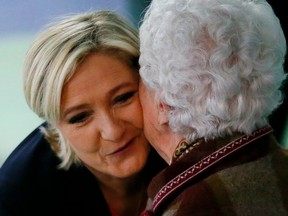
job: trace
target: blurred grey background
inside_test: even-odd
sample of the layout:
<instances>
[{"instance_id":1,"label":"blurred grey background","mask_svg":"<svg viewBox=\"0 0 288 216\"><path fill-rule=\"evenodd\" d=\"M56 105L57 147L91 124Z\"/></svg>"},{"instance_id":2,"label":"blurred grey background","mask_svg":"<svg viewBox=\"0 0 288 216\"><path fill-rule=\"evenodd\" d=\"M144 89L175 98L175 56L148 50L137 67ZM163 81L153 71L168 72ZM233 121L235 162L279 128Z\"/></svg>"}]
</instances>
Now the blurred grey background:
<instances>
[{"instance_id":1,"label":"blurred grey background","mask_svg":"<svg viewBox=\"0 0 288 216\"><path fill-rule=\"evenodd\" d=\"M144 8L149 5L150 0L87 0L83 1L71 0L51 0L47 1L31 0L0 0L0 106L0 168L4 161L17 145L36 127L42 122L27 106L22 92L21 73L22 66L25 54L35 35L48 23L54 18L61 15L80 12L95 9L108 9L116 11L124 16L138 27ZM288 109L287 102L287 96L282 106L275 112L271 118L271 123L275 130L275 135L282 145L288 147L288 134L287 113ZM283 1L277 2L270 1L281 21L286 34L287 32L287 17ZM283 90L288 93L286 84Z\"/></svg>"}]
</instances>

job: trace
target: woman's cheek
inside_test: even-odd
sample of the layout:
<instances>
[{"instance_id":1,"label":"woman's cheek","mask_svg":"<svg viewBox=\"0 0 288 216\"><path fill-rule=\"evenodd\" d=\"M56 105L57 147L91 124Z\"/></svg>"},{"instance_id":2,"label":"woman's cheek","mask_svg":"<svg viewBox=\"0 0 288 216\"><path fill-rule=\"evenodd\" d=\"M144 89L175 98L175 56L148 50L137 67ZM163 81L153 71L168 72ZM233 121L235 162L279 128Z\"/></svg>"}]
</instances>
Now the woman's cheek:
<instances>
[{"instance_id":1,"label":"woman's cheek","mask_svg":"<svg viewBox=\"0 0 288 216\"><path fill-rule=\"evenodd\" d=\"M136 101L134 102L136 103L133 103L129 112L129 117L130 115L132 119L130 120L134 122L135 127L142 129L143 129L143 119L142 108L139 100L138 100Z\"/></svg>"}]
</instances>

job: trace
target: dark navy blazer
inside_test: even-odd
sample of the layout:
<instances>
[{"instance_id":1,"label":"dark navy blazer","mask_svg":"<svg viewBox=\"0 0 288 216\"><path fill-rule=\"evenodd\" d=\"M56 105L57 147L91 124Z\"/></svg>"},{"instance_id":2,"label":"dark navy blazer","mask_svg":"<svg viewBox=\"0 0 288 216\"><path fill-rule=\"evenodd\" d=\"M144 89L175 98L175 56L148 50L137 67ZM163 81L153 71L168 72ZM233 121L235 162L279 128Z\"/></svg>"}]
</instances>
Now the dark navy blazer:
<instances>
[{"instance_id":1,"label":"dark navy blazer","mask_svg":"<svg viewBox=\"0 0 288 216\"><path fill-rule=\"evenodd\" d=\"M73 166L67 171L56 168L60 161L47 142L38 128L36 128L11 154L0 169L0 216L81 216L106 216L110 215L108 207L97 183L97 179L83 166ZM148 184L154 175L155 175L167 165L163 159L152 149L144 171L145 175L143 180Z\"/></svg>"},{"instance_id":2,"label":"dark navy blazer","mask_svg":"<svg viewBox=\"0 0 288 216\"><path fill-rule=\"evenodd\" d=\"M98 186L96 178L84 167L73 167L67 171L58 169L59 160L54 153L38 128L37 128L16 148L8 158L0 169L0 216L51 216L66 216L77 215L82 216L97 215L102 216L110 215L108 208Z\"/></svg>"}]
</instances>

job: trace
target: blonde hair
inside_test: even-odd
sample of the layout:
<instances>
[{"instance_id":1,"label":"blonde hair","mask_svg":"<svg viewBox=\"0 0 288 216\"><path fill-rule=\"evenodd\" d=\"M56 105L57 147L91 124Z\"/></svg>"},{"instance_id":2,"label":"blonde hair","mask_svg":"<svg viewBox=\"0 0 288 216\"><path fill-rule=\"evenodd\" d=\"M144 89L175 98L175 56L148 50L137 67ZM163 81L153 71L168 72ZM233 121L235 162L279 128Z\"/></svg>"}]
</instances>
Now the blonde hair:
<instances>
[{"instance_id":1,"label":"blonde hair","mask_svg":"<svg viewBox=\"0 0 288 216\"><path fill-rule=\"evenodd\" d=\"M49 142L62 160L60 167L67 169L74 163L81 162L75 154L60 132L54 125L60 118L60 113L61 95L63 86L73 75L80 62L89 54L93 52L99 52L114 56L122 60L138 72L139 45L138 32L130 23L112 11L90 11L85 13L67 16L49 25L35 40L28 52L24 63L23 76L24 92L26 100L31 109L40 117L48 122L48 126L42 129L42 131Z\"/></svg>"}]
</instances>

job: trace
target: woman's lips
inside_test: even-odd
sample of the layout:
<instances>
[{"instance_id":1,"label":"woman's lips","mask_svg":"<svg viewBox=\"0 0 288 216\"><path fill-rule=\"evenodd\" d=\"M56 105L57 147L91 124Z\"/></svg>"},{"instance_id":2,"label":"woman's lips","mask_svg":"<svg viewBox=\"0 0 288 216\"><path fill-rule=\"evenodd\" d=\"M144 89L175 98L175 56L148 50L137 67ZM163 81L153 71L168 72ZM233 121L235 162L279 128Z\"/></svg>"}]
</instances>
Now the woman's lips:
<instances>
[{"instance_id":1,"label":"woman's lips","mask_svg":"<svg viewBox=\"0 0 288 216\"><path fill-rule=\"evenodd\" d=\"M111 152L107 154L107 156L111 156L123 151L128 148L129 148L129 147L133 142L134 139L131 139L130 141L120 147L115 150L114 150Z\"/></svg>"}]
</instances>

